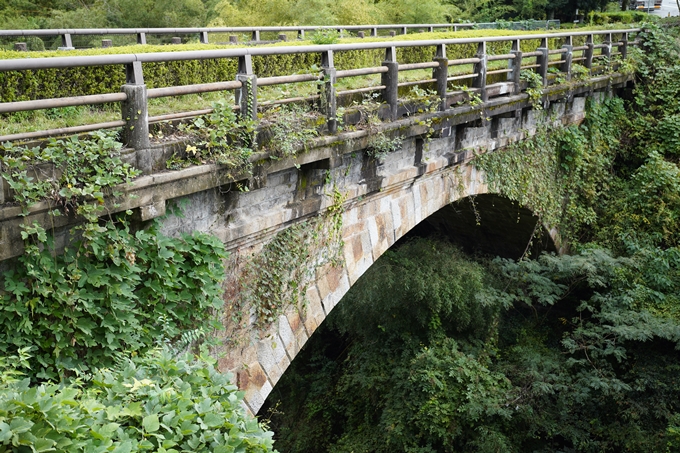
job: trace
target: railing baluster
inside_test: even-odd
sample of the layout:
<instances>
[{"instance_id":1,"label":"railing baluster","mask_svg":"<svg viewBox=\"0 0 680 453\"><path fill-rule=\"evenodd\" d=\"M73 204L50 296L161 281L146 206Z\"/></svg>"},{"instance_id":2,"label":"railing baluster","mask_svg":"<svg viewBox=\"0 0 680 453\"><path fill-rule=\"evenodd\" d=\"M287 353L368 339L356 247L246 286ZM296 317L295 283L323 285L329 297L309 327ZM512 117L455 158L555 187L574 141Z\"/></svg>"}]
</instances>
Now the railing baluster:
<instances>
[{"instance_id":1,"label":"railing baluster","mask_svg":"<svg viewBox=\"0 0 680 453\"><path fill-rule=\"evenodd\" d=\"M627 58L628 44L628 34L627 32L623 32L621 38L622 45L620 46L619 50L621 54L621 59L624 60Z\"/></svg>"},{"instance_id":2,"label":"railing baluster","mask_svg":"<svg viewBox=\"0 0 680 453\"><path fill-rule=\"evenodd\" d=\"M562 54L565 63L562 63L560 68L561 72L565 73L565 78L568 82L571 78L571 71L573 55L573 45L572 36L565 37L565 43L562 47L566 52Z\"/></svg>"},{"instance_id":3,"label":"railing baluster","mask_svg":"<svg viewBox=\"0 0 680 453\"><path fill-rule=\"evenodd\" d=\"M323 110L327 120L328 133L337 133L337 121L336 117L337 107L337 103L335 90L336 78L336 71L333 60L333 51L330 50L322 53L322 69L324 77L323 84L323 88L320 94L320 101L322 104L322 112Z\"/></svg>"},{"instance_id":4,"label":"railing baluster","mask_svg":"<svg viewBox=\"0 0 680 453\"><path fill-rule=\"evenodd\" d=\"M240 108L240 113L242 117L250 120L257 121L257 77L253 72L251 55L239 56L238 71L236 79L242 83L241 88L237 90L236 101Z\"/></svg>"},{"instance_id":5,"label":"railing baluster","mask_svg":"<svg viewBox=\"0 0 680 453\"><path fill-rule=\"evenodd\" d=\"M584 52L584 66L592 71L592 65L594 50L594 43L593 34L588 34L586 40L586 44L587 48Z\"/></svg>"},{"instance_id":6,"label":"railing baluster","mask_svg":"<svg viewBox=\"0 0 680 453\"><path fill-rule=\"evenodd\" d=\"M71 34L69 33L63 33L61 37L62 43L62 47L66 48L67 49L72 49L74 48L72 42Z\"/></svg>"},{"instance_id":7,"label":"railing baluster","mask_svg":"<svg viewBox=\"0 0 680 453\"><path fill-rule=\"evenodd\" d=\"M385 59L381 65L388 67L388 71L381 74L381 84L386 87L382 94L382 100L389 105L390 119L396 119L398 108L398 63L396 57L396 47L392 46L386 48Z\"/></svg>"},{"instance_id":8,"label":"railing baluster","mask_svg":"<svg viewBox=\"0 0 680 453\"><path fill-rule=\"evenodd\" d=\"M474 72L478 74L473 80L473 88L479 89L479 95L481 100L485 102L488 98L486 89L487 81L487 66L486 43L487 42L483 41L479 43L476 56L480 61L474 65Z\"/></svg>"},{"instance_id":9,"label":"railing baluster","mask_svg":"<svg viewBox=\"0 0 680 453\"><path fill-rule=\"evenodd\" d=\"M121 108L122 118L126 123L122 131L122 138L125 145L139 151L148 149L150 145L149 138L147 88L144 82L141 62L135 61L126 65L126 84L121 87L122 91L127 95L127 99L121 103ZM143 171L149 171L142 155L138 154L137 159L139 168Z\"/></svg>"},{"instance_id":10,"label":"railing baluster","mask_svg":"<svg viewBox=\"0 0 680 453\"><path fill-rule=\"evenodd\" d=\"M539 74L542 78L542 83L545 88L548 84L548 80L547 76L548 72L549 54L549 47L548 38L543 38L540 47L536 49L543 54L537 57L537 63L539 66Z\"/></svg>"},{"instance_id":11,"label":"railing baluster","mask_svg":"<svg viewBox=\"0 0 680 453\"><path fill-rule=\"evenodd\" d=\"M446 101L448 70L448 59L446 55L446 44L441 44L437 46L434 61L438 62L439 66L433 69L433 78L437 80L436 85L437 93L440 99L439 111L443 111L447 109Z\"/></svg>"},{"instance_id":12,"label":"railing baluster","mask_svg":"<svg viewBox=\"0 0 680 453\"><path fill-rule=\"evenodd\" d=\"M601 55L604 56L605 62L607 68L611 67L611 61L612 39L612 35L612 33L605 34L605 41L603 42L604 46L602 49Z\"/></svg>"},{"instance_id":13,"label":"railing baluster","mask_svg":"<svg viewBox=\"0 0 680 453\"><path fill-rule=\"evenodd\" d=\"M522 62L522 58L521 43L519 39L515 39L512 43L512 50L509 52L514 55L515 58L508 60L509 68L513 70L508 74L508 80L514 84L514 93L519 95L520 91L520 78Z\"/></svg>"}]
</instances>

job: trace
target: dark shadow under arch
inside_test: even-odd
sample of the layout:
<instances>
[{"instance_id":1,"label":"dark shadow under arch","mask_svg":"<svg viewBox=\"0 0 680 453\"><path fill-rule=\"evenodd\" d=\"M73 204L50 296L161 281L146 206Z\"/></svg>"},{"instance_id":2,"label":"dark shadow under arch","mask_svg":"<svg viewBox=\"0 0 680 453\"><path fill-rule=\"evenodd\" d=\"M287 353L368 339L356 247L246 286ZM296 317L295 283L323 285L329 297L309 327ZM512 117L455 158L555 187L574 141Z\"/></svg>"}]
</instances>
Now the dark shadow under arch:
<instances>
[{"instance_id":1,"label":"dark shadow under arch","mask_svg":"<svg viewBox=\"0 0 680 453\"><path fill-rule=\"evenodd\" d=\"M402 241L414 236L426 236L437 234L446 237L463 248L468 253L478 253L512 259L518 259L528 251L530 256L537 256L543 251L556 252L554 241L543 225L536 225L539 219L531 211L506 198L496 194L482 194L468 197L447 205L422 221L401 239Z\"/></svg>"}]
</instances>

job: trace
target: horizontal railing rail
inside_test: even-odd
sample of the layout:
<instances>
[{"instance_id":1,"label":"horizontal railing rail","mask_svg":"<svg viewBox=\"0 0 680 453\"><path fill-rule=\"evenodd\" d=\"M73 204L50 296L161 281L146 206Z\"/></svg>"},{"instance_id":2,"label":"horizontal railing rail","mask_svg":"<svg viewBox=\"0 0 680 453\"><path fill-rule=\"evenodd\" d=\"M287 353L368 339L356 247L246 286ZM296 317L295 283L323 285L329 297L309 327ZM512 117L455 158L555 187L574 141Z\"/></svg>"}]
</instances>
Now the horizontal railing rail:
<instances>
[{"instance_id":1,"label":"horizontal railing rail","mask_svg":"<svg viewBox=\"0 0 680 453\"><path fill-rule=\"evenodd\" d=\"M520 72L530 70L538 73L544 88L558 80L566 81L570 79L574 62L579 62L593 75L612 63L612 57L626 58L628 46L637 44L631 37L641 30L633 29L563 32L438 40L376 42L309 46L249 47L196 51L42 58L28 58L0 60L0 71L17 71L109 65L123 65L126 70L126 82L119 93L105 93L85 96L0 103L0 114L59 107L121 102L122 120L104 123L0 136L0 141L29 140L51 136L80 133L98 129L122 127L122 138L125 145L138 150L149 149L149 123L174 120L210 113L211 109L166 114L148 117L148 99L218 91L233 91L239 114L255 122L258 118L258 87L311 82L316 86L314 95L262 101L261 106L303 101L314 101L326 117L327 131L333 134L337 129L337 105L339 97L363 93L379 93L379 100L388 106L387 119L397 119L399 111L399 88L429 84L440 100L438 109L445 110L451 106L449 100L454 95L475 93L483 103L491 97L521 93ZM148 89L144 83L144 63L214 59L233 58L239 60L236 80ZM252 57L290 54L319 53L321 58L320 71L307 74L277 74L259 78L253 71ZM381 66L350 69L336 69L333 55L338 52L383 49L385 56ZM396 48L425 47L433 48L432 60L399 64ZM337 79L380 75L379 84L337 91ZM464 58L447 59L447 49L470 44L476 45L476 51ZM432 70L426 77L416 80L399 80L400 72ZM487 44L506 41L508 50L495 54L488 53ZM523 51L522 44L529 40L537 43L535 50ZM489 76L500 76L504 77L489 84ZM572 45L577 38L586 43L580 46ZM461 89L452 82L460 82L468 87Z\"/></svg>"},{"instance_id":2,"label":"horizontal railing rail","mask_svg":"<svg viewBox=\"0 0 680 453\"><path fill-rule=\"evenodd\" d=\"M210 43L210 34L217 35L231 34L228 41L232 43L238 42L238 35L250 35L250 41L257 42L261 41L264 33L295 33L298 39L304 39L306 33L327 30L336 30L341 33L347 32L362 37L367 30L370 36L378 36L380 31L392 31L392 35L426 31L447 30L456 31L464 29L478 28L485 29L508 27L514 29L537 29L541 28L550 29L559 28L561 21L555 20L548 21L535 21L488 23L398 24L358 25L308 26L229 27L157 28L103 28L81 29L39 29L17 30L0 30L0 38L43 37L61 37L61 47L68 49L74 48L73 37L78 36L108 36L135 35L137 44L147 44L147 35L164 36L189 35L196 36L201 43ZM29 50L27 46L15 46L19 50ZM276 40L287 39L285 35L277 36ZM173 43L181 43L181 37L177 38ZM113 42L106 42L101 45L111 46Z\"/></svg>"}]
</instances>

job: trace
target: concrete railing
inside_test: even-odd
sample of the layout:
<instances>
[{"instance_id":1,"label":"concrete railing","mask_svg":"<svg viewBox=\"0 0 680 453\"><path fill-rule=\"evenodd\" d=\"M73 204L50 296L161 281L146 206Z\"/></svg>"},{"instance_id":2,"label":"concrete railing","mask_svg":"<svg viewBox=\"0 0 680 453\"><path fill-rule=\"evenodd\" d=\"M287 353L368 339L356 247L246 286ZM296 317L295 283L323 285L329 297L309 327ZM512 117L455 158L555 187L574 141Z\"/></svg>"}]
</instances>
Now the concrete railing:
<instances>
[{"instance_id":1,"label":"concrete railing","mask_svg":"<svg viewBox=\"0 0 680 453\"><path fill-rule=\"evenodd\" d=\"M573 63L579 63L593 73L610 64L610 59L615 56L626 57L628 45L636 43L628 39L640 29L613 30L440 40L402 41L306 46L232 48L220 50L21 59L0 60L0 71L14 71L106 65L124 65L126 69L126 82L119 93L0 103L0 113L8 113L62 107L121 102L122 119L116 121L50 130L0 136L0 142L39 139L52 136L75 134L101 129L122 127L124 145L139 151L149 149L149 124L210 113L211 109L148 117L148 99L225 90L235 91L236 109L242 115L256 121L258 108L258 87L311 81L320 87L317 94L303 100L316 102L327 118L328 132L336 132L337 101L339 97L369 92L378 93L379 99L387 105L385 119L397 119L399 115L399 88L427 84L434 87L440 101L439 110L450 108L452 95L460 95L463 91L451 91L452 82L469 86L465 91L475 93L483 103L492 97L507 96L521 93L520 72L530 70L539 73L545 88L555 80L569 81ZM238 72L235 80L193 85L147 89L144 80L144 63L214 59L238 58ZM321 71L313 74L284 74L268 77L259 77L253 72L252 57L315 52L321 55ZM334 52L384 48L386 57L380 66L346 70L338 70L334 64ZM433 47L437 50L429 61L401 65L397 60L398 47ZM340 78L361 76L380 73L380 85L364 87L337 92L336 83ZM478 50L467 58L447 59L447 49L457 46L475 44ZM399 83L399 72L432 69L432 78ZM488 54L487 43L508 42L509 52L504 54ZM521 44L528 40L540 42L536 49L528 52ZM503 77L506 81L488 84L488 76ZM287 103L301 100L294 98L267 102L267 104ZM550 40L558 40L560 45L549 49ZM448 70L456 66L460 70L452 76ZM584 41L583 45L573 46L575 38ZM507 65L492 65L493 61L506 61Z\"/></svg>"},{"instance_id":2,"label":"concrete railing","mask_svg":"<svg viewBox=\"0 0 680 453\"><path fill-rule=\"evenodd\" d=\"M353 36L364 37L366 32L371 36L378 36L382 31L392 36L416 32L451 31L476 28L485 29L506 28L517 29L554 29L560 27L560 20L538 21L477 23L425 24L337 25L333 26L291 26L269 27L224 27L202 28L140 28L118 29L42 29L20 30L0 30L0 38L49 37L61 37L61 49L74 49L74 37L89 36L104 36L109 37L125 35L135 36L137 44L147 44L147 36L151 35L158 36L171 37L169 43L176 44L182 42L182 36L197 39L201 43L210 43L210 35L221 35L223 42L227 34L229 43L237 43L240 36L250 36L249 42L257 43L263 40L263 35L267 34L277 40L287 40L287 33L295 33L298 39L304 39L307 33L312 33L322 30L336 30L340 33L347 33ZM14 46L16 50L30 50L25 42L15 42ZM103 39L101 47L109 47L114 43L109 39ZM82 47L93 47L90 45Z\"/></svg>"}]
</instances>

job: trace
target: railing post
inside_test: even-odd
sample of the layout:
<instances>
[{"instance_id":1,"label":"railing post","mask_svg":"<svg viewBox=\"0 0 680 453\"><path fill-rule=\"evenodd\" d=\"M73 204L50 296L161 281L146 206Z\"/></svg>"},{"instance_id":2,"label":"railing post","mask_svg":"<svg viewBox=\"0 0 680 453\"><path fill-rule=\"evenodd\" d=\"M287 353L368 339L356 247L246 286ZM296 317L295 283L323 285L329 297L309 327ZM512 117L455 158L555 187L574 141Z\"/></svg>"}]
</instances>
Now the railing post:
<instances>
[{"instance_id":1,"label":"railing post","mask_svg":"<svg viewBox=\"0 0 680 453\"><path fill-rule=\"evenodd\" d=\"M621 37L621 41L622 43L619 50L621 55L621 59L624 60L627 58L628 42L628 34L627 32L623 32Z\"/></svg>"},{"instance_id":2,"label":"railing post","mask_svg":"<svg viewBox=\"0 0 680 453\"><path fill-rule=\"evenodd\" d=\"M437 93L440 98L440 111L445 111L447 107L446 102L448 78L448 59L446 55L446 44L438 44L436 50L436 54L434 59L440 66L433 68L433 77L436 81Z\"/></svg>"},{"instance_id":3,"label":"railing post","mask_svg":"<svg viewBox=\"0 0 680 453\"><path fill-rule=\"evenodd\" d=\"M588 34L586 40L586 44L587 48L584 52L584 66L590 70L592 69L592 63L593 59L594 49L593 34Z\"/></svg>"},{"instance_id":4,"label":"railing post","mask_svg":"<svg viewBox=\"0 0 680 453\"><path fill-rule=\"evenodd\" d=\"M320 95L320 99L322 110L326 116L327 121L328 133L337 133L337 117L336 119L337 105L335 88L336 80L336 71L333 60L333 51L322 52L321 58L321 62L324 79Z\"/></svg>"},{"instance_id":5,"label":"railing post","mask_svg":"<svg viewBox=\"0 0 680 453\"><path fill-rule=\"evenodd\" d=\"M606 65L608 69L611 65L611 60L610 62L611 57L612 41L612 35L613 34L609 33L605 35L605 41L602 43L605 45L602 49L602 53L601 53L604 57L606 61Z\"/></svg>"},{"instance_id":6,"label":"railing post","mask_svg":"<svg viewBox=\"0 0 680 453\"><path fill-rule=\"evenodd\" d=\"M405 26L403 27L402 28L402 34L405 35L407 34L407 27Z\"/></svg>"},{"instance_id":7,"label":"railing post","mask_svg":"<svg viewBox=\"0 0 680 453\"><path fill-rule=\"evenodd\" d=\"M127 94L127 99L121 103L122 118L126 123L123 129L122 138L124 145L133 148L138 151L148 149L150 145L149 138L148 115L147 89L143 77L141 62L136 61L126 65L126 84L122 86L122 91ZM145 165L141 165L143 171Z\"/></svg>"},{"instance_id":8,"label":"railing post","mask_svg":"<svg viewBox=\"0 0 680 453\"><path fill-rule=\"evenodd\" d=\"M541 55L537 57L537 63L539 66L539 74L542 78L544 88L548 85L548 80L547 76L548 72L549 54L548 42L548 38L543 38L542 40L541 47L537 48L537 51L541 52Z\"/></svg>"},{"instance_id":9,"label":"railing post","mask_svg":"<svg viewBox=\"0 0 680 453\"><path fill-rule=\"evenodd\" d=\"M305 30L303 29L299 29L297 34L297 38L301 40L304 40L305 38Z\"/></svg>"},{"instance_id":10,"label":"railing post","mask_svg":"<svg viewBox=\"0 0 680 453\"><path fill-rule=\"evenodd\" d=\"M573 55L573 44L572 37L568 36L565 40L565 44L561 47L566 51L562 54L564 62L560 68L561 72L565 73L565 78L568 82L571 78L571 71Z\"/></svg>"},{"instance_id":11,"label":"railing post","mask_svg":"<svg viewBox=\"0 0 680 453\"><path fill-rule=\"evenodd\" d=\"M71 34L67 33L63 33L61 37L62 41L62 47L73 49L72 39L71 38Z\"/></svg>"},{"instance_id":12,"label":"railing post","mask_svg":"<svg viewBox=\"0 0 680 453\"><path fill-rule=\"evenodd\" d=\"M486 88L487 76L487 66L486 43L487 42L483 41L479 43L476 56L480 61L474 65L474 73L478 74L473 80L473 88L479 89L479 93L480 99L485 103L488 99Z\"/></svg>"},{"instance_id":13,"label":"railing post","mask_svg":"<svg viewBox=\"0 0 680 453\"><path fill-rule=\"evenodd\" d=\"M517 40L513 40L511 53L515 56L508 61L509 67L512 71L508 75L508 80L514 84L514 94L520 94L520 78L522 62L522 57L521 44L519 39L515 39Z\"/></svg>"},{"instance_id":14,"label":"railing post","mask_svg":"<svg viewBox=\"0 0 680 453\"><path fill-rule=\"evenodd\" d=\"M240 113L242 118L255 121L257 120L257 77L253 74L252 63L252 58L250 54L239 57L237 80L242 83L241 88L236 91L236 101L240 108Z\"/></svg>"},{"instance_id":15,"label":"railing post","mask_svg":"<svg viewBox=\"0 0 680 453\"><path fill-rule=\"evenodd\" d=\"M251 40L254 41L260 41L260 31L258 30L254 30L252 31Z\"/></svg>"},{"instance_id":16,"label":"railing post","mask_svg":"<svg viewBox=\"0 0 680 453\"><path fill-rule=\"evenodd\" d=\"M373 36L374 37L378 35L377 28L375 27L374 26L371 30L370 36Z\"/></svg>"},{"instance_id":17,"label":"railing post","mask_svg":"<svg viewBox=\"0 0 680 453\"><path fill-rule=\"evenodd\" d=\"M428 28L428 32L434 32L434 28L433 26L429 26Z\"/></svg>"},{"instance_id":18,"label":"railing post","mask_svg":"<svg viewBox=\"0 0 680 453\"><path fill-rule=\"evenodd\" d=\"M382 100L388 104L390 111L390 119L393 120L397 118L398 104L398 63L396 60L396 47L392 46L386 49L385 59L382 64L382 65L387 67L388 71L381 74L381 85L385 86L382 96Z\"/></svg>"},{"instance_id":19,"label":"railing post","mask_svg":"<svg viewBox=\"0 0 680 453\"><path fill-rule=\"evenodd\" d=\"M142 32L138 33L137 34L137 44L147 44L146 37L146 33Z\"/></svg>"},{"instance_id":20,"label":"railing post","mask_svg":"<svg viewBox=\"0 0 680 453\"><path fill-rule=\"evenodd\" d=\"M203 31L201 32L200 33L200 43L207 44L209 43L209 40L207 31Z\"/></svg>"}]
</instances>

